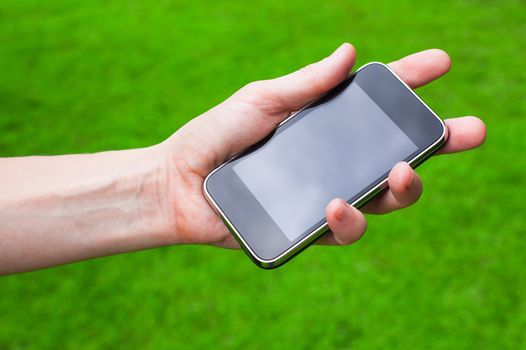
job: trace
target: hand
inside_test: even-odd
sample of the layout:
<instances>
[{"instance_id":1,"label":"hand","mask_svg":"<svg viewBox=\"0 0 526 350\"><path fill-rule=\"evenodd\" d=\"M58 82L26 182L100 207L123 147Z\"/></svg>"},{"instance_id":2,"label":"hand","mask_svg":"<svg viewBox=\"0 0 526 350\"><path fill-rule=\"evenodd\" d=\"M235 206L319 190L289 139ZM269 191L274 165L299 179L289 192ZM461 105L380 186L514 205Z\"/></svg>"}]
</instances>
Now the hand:
<instances>
[{"instance_id":1,"label":"hand","mask_svg":"<svg viewBox=\"0 0 526 350\"><path fill-rule=\"evenodd\" d=\"M189 122L161 145L167 152L172 173L167 180L170 210L175 216L171 223L170 243L206 243L231 248L239 246L206 200L202 192L203 179L216 167L234 155L265 137L290 114L334 87L346 78L355 61L355 49L349 44L343 44L329 57L288 75L274 79L254 82L245 86L224 102ZM406 207L416 202L422 193L422 180L407 163L399 163L390 172L388 181L389 190L366 205L362 210L367 213L382 214ZM433 49L411 55L388 65L412 88L422 86L445 74L450 68L450 59L444 51ZM318 243L339 245L353 243L362 236L366 228L366 221L362 212L354 208L341 199L333 199L326 208L326 218L331 231L320 239ZM439 153L450 153L468 150L483 143L486 132L483 122L476 117L462 117L446 120L447 142Z\"/></svg>"}]
</instances>

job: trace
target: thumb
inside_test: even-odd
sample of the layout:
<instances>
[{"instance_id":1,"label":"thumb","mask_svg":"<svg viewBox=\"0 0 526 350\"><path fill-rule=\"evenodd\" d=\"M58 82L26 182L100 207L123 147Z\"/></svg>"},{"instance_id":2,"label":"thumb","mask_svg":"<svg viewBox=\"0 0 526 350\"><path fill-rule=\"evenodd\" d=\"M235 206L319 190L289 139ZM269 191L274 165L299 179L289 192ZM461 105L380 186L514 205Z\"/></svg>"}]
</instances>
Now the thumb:
<instances>
[{"instance_id":1,"label":"thumb","mask_svg":"<svg viewBox=\"0 0 526 350\"><path fill-rule=\"evenodd\" d=\"M216 166L264 138L282 121L293 111L297 110L337 85L347 77L355 61L355 51L352 45L344 43L329 56L319 61L287 75L278 78L253 82L245 86L224 102L192 121L182 128L199 147L194 151L207 160L206 168Z\"/></svg>"},{"instance_id":2,"label":"thumb","mask_svg":"<svg viewBox=\"0 0 526 350\"><path fill-rule=\"evenodd\" d=\"M270 91L276 96L276 112L279 113L297 110L337 85L347 77L354 64L355 58L355 49L350 43L345 43L340 46L329 56L315 63L309 65L299 70L284 76L275 79L258 82L259 88Z\"/></svg>"}]
</instances>

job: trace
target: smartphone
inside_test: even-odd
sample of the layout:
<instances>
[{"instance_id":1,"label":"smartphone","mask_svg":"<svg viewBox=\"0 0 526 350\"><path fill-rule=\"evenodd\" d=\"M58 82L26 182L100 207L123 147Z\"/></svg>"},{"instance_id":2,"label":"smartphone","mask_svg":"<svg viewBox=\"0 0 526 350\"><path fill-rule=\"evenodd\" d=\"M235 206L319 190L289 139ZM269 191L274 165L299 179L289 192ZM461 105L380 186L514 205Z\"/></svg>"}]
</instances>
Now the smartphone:
<instances>
[{"instance_id":1,"label":"smartphone","mask_svg":"<svg viewBox=\"0 0 526 350\"><path fill-rule=\"evenodd\" d=\"M358 209L385 189L389 172L396 163L405 161L415 168L445 143L445 124L387 65L375 62L363 66L335 88L285 120L266 138L212 171L203 182L205 196L249 257L261 268L274 268L287 261L329 230L325 217L325 208L332 198L342 198Z\"/></svg>"}]
</instances>

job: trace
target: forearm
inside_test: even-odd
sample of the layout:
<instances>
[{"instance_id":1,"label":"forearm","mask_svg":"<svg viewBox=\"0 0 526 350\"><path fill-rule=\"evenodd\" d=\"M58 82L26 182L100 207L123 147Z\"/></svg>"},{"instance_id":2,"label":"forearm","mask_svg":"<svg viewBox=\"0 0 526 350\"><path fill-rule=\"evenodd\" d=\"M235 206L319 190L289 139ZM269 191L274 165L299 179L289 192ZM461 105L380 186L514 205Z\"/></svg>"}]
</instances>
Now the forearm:
<instances>
[{"instance_id":1,"label":"forearm","mask_svg":"<svg viewBox=\"0 0 526 350\"><path fill-rule=\"evenodd\" d=\"M172 213L168 212L169 204L163 202L169 197L162 194L169 172L169 166L156 147L141 149L81 155L11 158L0 159L0 274L18 272L111 254L159 246L167 243L170 234Z\"/></svg>"}]
</instances>

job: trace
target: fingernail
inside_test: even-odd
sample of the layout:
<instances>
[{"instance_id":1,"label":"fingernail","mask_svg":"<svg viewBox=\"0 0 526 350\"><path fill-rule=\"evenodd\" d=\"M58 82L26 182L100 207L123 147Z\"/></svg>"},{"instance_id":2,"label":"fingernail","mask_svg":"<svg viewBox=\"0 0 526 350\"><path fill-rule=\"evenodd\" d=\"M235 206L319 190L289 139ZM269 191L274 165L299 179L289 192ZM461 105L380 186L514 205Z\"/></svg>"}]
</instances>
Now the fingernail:
<instances>
[{"instance_id":1,"label":"fingernail","mask_svg":"<svg viewBox=\"0 0 526 350\"><path fill-rule=\"evenodd\" d=\"M411 170L411 172L412 174L410 179L406 185L406 188L409 189L411 188L415 180L416 176L416 174L414 170Z\"/></svg>"},{"instance_id":2,"label":"fingernail","mask_svg":"<svg viewBox=\"0 0 526 350\"><path fill-rule=\"evenodd\" d=\"M341 200L340 199L339 207L335 214L336 219L339 221L343 222L347 220L351 215L350 211L351 211L350 207L349 206L345 201Z\"/></svg>"}]
</instances>

